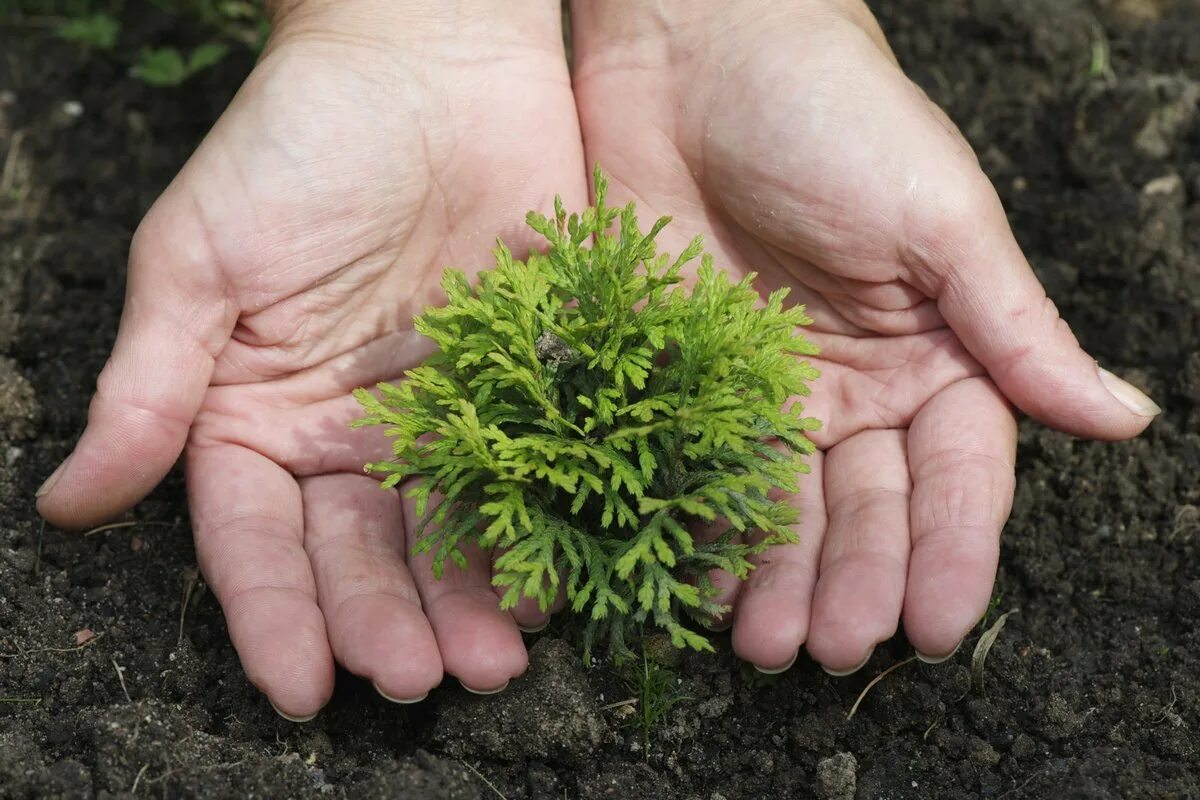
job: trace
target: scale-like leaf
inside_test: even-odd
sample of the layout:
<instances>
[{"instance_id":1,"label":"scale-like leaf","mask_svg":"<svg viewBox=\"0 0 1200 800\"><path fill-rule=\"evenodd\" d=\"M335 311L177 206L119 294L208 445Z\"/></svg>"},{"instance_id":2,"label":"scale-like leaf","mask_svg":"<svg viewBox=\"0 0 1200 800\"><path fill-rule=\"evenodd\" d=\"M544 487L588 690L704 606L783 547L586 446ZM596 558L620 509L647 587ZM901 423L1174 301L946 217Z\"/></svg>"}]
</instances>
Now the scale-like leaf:
<instances>
[{"instance_id":1,"label":"scale-like leaf","mask_svg":"<svg viewBox=\"0 0 1200 800\"><path fill-rule=\"evenodd\" d=\"M526 222L547 241L547 250L520 261L500 242L495 251L495 269L478 272L473 285L464 272L449 269L442 278L447 305L426 310L413 324L437 348L424 364L406 373L404 382L354 392L365 413L354 425L381 425L393 444L394 460L366 465L389 487L410 479L419 519L416 550L432 554L435 574L441 576L447 559L464 565L463 545L503 546L492 577L506 608L530 597L545 610L561 590L571 610L585 617L584 648L605 641L616 656L628 653L628 643L642 625L658 626L677 646L711 651L711 643L685 623L686 615L721 613L708 572L718 568L744 579L754 567L751 558L777 543L796 541L794 507L770 499L772 491L791 493L813 447L806 434L819 427L792 398L807 396L818 371L800 357L818 352L797 330L811 322L801 306L786 306L786 291L775 292L762 303L749 275L733 280L719 270L697 236L676 259L658 251L657 237L670 220L662 217L642 234L633 204L615 209L607 205L607 181L597 168L593 207L573 214L556 198L553 218L530 212ZM720 525L725 532L699 545L692 535L700 525ZM684 288L682 269L700 257L694 289Z\"/></svg>"}]
</instances>

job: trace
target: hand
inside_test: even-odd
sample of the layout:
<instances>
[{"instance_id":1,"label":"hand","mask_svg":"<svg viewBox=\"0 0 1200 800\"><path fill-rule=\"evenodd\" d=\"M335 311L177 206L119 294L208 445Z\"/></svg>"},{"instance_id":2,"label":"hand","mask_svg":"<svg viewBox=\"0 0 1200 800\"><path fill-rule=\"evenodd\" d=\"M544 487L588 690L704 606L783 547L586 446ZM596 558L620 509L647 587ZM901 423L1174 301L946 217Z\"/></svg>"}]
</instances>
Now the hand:
<instances>
[{"instance_id":1,"label":"hand","mask_svg":"<svg viewBox=\"0 0 1200 800\"><path fill-rule=\"evenodd\" d=\"M803 479L801 543L769 552L745 585L717 580L733 610L733 647L765 672L789 667L802 644L829 671L841 675L863 666L876 644L893 636L901 619L908 639L927 662L946 658L985 611L995 578L999 536L1013 499L1016 428L1009 402L1048 424L1077 435L1106 439L1132 438L1160 410L1138 390L1102 370L1083 352L1029 268L1007 224L1002 207L962 135L899 69L873 17L858 0L808 0L792 3L680 3L575 3L575 85L588 161L598 160L644 215L673 214L675 240L663 244L677 252L690 234L704 230L719 264L736 273L757 272L764 289L788 285L817 321L811 338L824 350L814 364L823 370L806 412L824 420L811 475Z\"/></svg>"},{"instance_id":2,"label":"hand","mask_svg":"<svg viewBox=\"0 0 1200 800\"><path fill-rule=\"evenodd\" d=\"M500 612L486 554L475 552L468 569L435 582L426 561L404 564L414 524L413 511L363 473L363 463L391 455L383 436L347 427L360 413L350 389L398 378L428 354L411 318L437 299L444 266L486 266L497 234L519 249L532 243L521 221L528 208L548 210L556 191L575 207L586 203L582 149L561 40L559 6L548 0L513 9L495 0L424 4L364 1L355 3L298 2L280 12L266 53L216 127L142 222L133 242L126 307L112 357L100 376L86 431L72 455L39 492L39 511L65 528L93 525L134 505L164 476L187 443L186 468L198 559L226 614L230 635L249 677L289 719L315 715L332 693L335 660L371 680L389 699L419 700L449 672L475 691L497 690L525 669L527 656L514 617L530 627L541 622L535 608Z\"/></svg>"}]
</instances>

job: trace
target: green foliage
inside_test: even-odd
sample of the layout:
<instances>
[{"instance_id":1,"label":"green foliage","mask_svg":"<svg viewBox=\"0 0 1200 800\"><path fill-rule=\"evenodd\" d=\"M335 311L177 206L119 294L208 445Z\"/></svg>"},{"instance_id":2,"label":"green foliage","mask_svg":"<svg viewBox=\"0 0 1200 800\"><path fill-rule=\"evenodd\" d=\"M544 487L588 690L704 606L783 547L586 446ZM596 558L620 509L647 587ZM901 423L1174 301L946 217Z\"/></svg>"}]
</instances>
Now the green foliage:
<instances>
[{"instance_id":1,"label":"green foliage","mask_svg":"<svg viewBox=\"0 0 1200 800\"><path fill-rule=\"evenodd\" d=\"M219 42L211 42L196 47L186 59L180 51L174 47L152 48L144 48L135 67L135 74L148 85L176 87L193 75L220 62L228 52L228 46Z\"/></svg>"},{"instance_id":2,"label":"green foliage","mask_svg":"<svg viewBox=\"0 0 1200 800\"><path fill-rule=\"evenodd\" d=\"M265 42L269 28L262 2L258 0L151 0L154 4L165 12L184 19L192 20L213 33L226 43L243 45L256 52L260 52Z\"/></svg>"},{"instance_id":3,"label":"green foliage","mask_svg":"<svg viewBox=\"0 0 1200 800\"><path fill-rule=\"evenodd\" d=\"M727 610L715 604L708 573L721 568L744 580L753 566L751 558L774 544L795 541L796 509L772 494L793 491L813 446L806 434L820 425L791 400L807 394L817 371L801 357L817 351L798 331L811 322L802 306L785 307L786 290L775 291L763 304L749 276L735 283L717 270L698 237L675 259L657 252L655 238L670 219L666 217L642 233L632 204L617 210L606 205L606 181L597 168L594 207L569 217L558 199L553 220L531 211L526 222L548 240L548 250L520 261L500 242L494 270L481 272L475 288L460 271L448 270L443 279L447 305L426 310L415 326L438 350L399 385L355 392L367 415L355 425L384 425L393 441L395 460L367 465L389 488L410 477L420 521L417 551L430 553L439 578L448 559L461 566L464 542L499 549L493 577L505 608L528 596L545 608L563 591L573 611L586 617L585 650L604 640L618 656L629 656L629 634L644 625L658 626L678 648L711 649L710 642L682 622L684 613L705 617ZM700 258L694 289L682 286L684 266ZM717 527L715 540L700 542L694 534L700 525Z\"/></svg>"},{"instance_id":4,"label":"green foliage","mask_svg":"<svg viewBox=\"0 0 1200 800\"><path fill-rule=\"evenodd\" d=\"M123 22L129 22L146 10L139 4L127 3L123 0L0 0L0 18L44 24L51 23L57 36L92 51L109 53L111 58L130 66L132 73L150 85L171 87L178 86L194 75L221 62L233 47L244 47L258 53L265 43L269 28L261 2L253 0L150 0L154 6L177 23L174 29L184 34L181 38L168 26L170 39L183 38L190 43L195 40L193 32L209 40L191 49L179 47L177 41L157 42L140 50L119 47Z\"/></svg>"},{"instance_id":5,"label":"green foliage","mask_svg":"<svg viewBox=\"0 0 1200 800\"><path fill-rule=\"evenodd\" d=\"M637 711L631 720L641 729L644 759L650 759L653 734L663 723L670 712L681 703L691 701L692 697L684 695L675 671L669 666L652 657L645 648L644 640L640 662L629 662L622 677L627 689L633 694Z\"/></svg>"},{"instance_id":6,"label":"green foliage","mask_svg":"<svg viewBox=\"0 0 1200 800\"><path fill-rule=\"evenodd\" d=\"M989 619L996 611L1003 600L1004 596L1004 592L998 592L991 598L979 624L980 629L986 629L988 624Z\"/></svg>"},{"instance_id":7,"label":"green foliage","mask_svg":"<svg viewBox=\"0 0 1200 800\"><path fill-rule=\"evenodd\" d=\"M93 13L99 6L106 5L98 0L0 0L0 16L5 20L18 20L28 17L80 17ZM116 3L110 1L109 6Z\"/></svg>"},{"instance_id":8,"label":"green foliage","mask_svg":"<svg viewBox=\"0 0 1200 800\"><path fill-rule=\"evenodd\" d=\"M78 43L90 49L110 50L115 46L120 28L119 22L108 13L99 12L90 15L67 19L57 27L56 33L60 38Z\"/></svg>"}]
</instances>

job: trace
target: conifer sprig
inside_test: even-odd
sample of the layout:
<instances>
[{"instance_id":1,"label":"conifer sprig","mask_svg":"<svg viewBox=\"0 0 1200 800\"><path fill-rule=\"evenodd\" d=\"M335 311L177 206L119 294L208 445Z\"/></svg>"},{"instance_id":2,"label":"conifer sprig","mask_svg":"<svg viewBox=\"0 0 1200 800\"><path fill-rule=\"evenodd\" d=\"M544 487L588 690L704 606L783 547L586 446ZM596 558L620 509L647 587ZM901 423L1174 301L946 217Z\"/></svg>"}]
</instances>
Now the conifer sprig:
<instances>
[{"instance_id":1,"label":"conifer sprig","mask_svg":"<svg viewBox=\"0 0 1200 800\"><path fill-rule=\"evenodd\" d=\"M607 181L597 167L594 207L569 216L557 198L553 220L531 211L526 222L549 242L547 250L517 261L502 242L495 251L496 269L481 272L474 288L461 271L448 270L442 280L448 303L416 318L416 329L437 344L436 352L401 383L355 392L367 415L354 425L386 425L395 460L366 465L390 488L410 477L420 522L417 552L433 552L434 572L440 579L447 559L464 566L463 542L504 550L495 562L493 584L504 589L502 605L511 608L524 595L546 609L562 591L574 612L586 615L585 650L602 641L623 656L630 632L649 623L668 632L677 647L712 649L706 638L682 623L684 613L704 617L720 612L707 573L719 567L744 580L753 567L751 557L778 543L796 541L794 506L771 498L773 490L792 493L814 447L805 434L820 427L794 399L806 395L818 372L803 357L818 352L798 330L811 323L802 305L785 306L786 289L775 291L762 304L749 276L731 283L696 238L675 260L656 251L655 238L670 218L659 219L646 234L640 231L632 203L619 210L606 206ZM681 270L700 257L694 288L684 288ZM716 540L699 543L694 532L701 525L720 527Z\"/></svg>"}]
</instances>

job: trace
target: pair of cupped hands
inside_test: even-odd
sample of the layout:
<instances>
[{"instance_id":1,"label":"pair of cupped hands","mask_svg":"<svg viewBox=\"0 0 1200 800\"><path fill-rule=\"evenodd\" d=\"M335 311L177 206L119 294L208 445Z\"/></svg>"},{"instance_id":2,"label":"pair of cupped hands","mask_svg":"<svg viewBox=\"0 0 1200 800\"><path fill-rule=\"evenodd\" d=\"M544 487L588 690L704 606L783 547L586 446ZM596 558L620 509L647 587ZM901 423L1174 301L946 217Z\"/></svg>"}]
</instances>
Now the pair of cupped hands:
<instances>
[{"instance_id":1,"label":"pair of cupped hands","mask_svg":"<svg viewBox=\"0 0 1200 800\"><path fill-rule=\"evenodd\" d=\"M491 553L470 552L467 568L434 580L427 557L410 555L416 518L410 502L363 474L363 463L391 455L383 436L347 426L359 414L351 389L398 379L430 352L411 319L438 299L443 267L484 268L497 235L519 252L537 244L522 218L529 208L548 211L556 192L575 211L588 204L589 165L599 161L611 178L613 202L637 201L641 218L674 217L659 241L672 253L702 232L719 266L736 276L755 271L764 291L785 286L810 309L821 377L805 411L825 421L809 475L801 479L799 543L770 550L744 585L718 576L736 654L767 673L788 668L802 647L833 675L853 672L903 623L907 639L927 662L947 658L986 609L997 568L999 535L1013 498L1016 427L1012 406L1069 433L1106 440L1135 436L1159 410L1147 396L1098 366L1079 346L1022 256L995 192L956 126L901 71L870 11L857 0L576 2L572 10L573 75L564 56L559 0L295 0L275 4L273 32L262 58L216 126L147 215L133 239L124 316L79 444L38 493L38 508L51 523L75 529L105 521L143 499L184 452L197 555L249 678L289 720L309 719L331 698L336 661L397 702L419 701L449 673L476 693L500 691L528 665L522 634L547 622L535 604L502 611L490 582Z\"/></svg>"}]
</instances>

